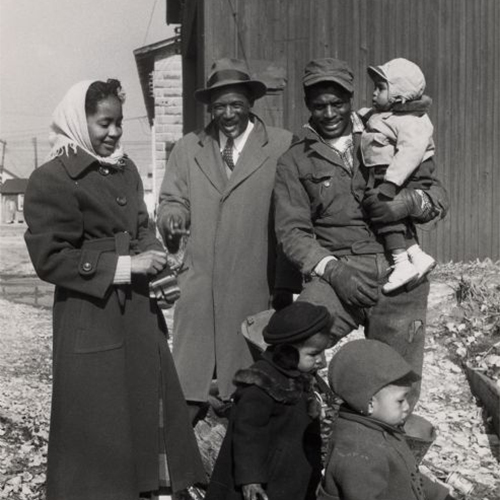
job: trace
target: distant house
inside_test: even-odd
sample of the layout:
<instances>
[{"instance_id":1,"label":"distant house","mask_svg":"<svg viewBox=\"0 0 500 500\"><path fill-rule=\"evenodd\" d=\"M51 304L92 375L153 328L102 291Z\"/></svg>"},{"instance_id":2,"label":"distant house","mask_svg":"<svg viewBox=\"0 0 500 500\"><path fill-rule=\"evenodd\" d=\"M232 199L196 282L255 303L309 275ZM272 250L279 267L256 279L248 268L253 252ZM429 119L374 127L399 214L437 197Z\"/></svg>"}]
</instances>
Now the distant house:
<instances>
[{"instance_id":1,"label":"distant house","mask_svg":"<svg viewBox=\"0 0 500 500\"><path fill-rule=\"evenodd\" d=\"M1 211L2 217L1 223L6 223L23 222L24 220L23 214L24 196L27 187L28 179L15 178L11 179L7 179L0 188L2 209Z\"/></svg>"},{"instance_id":2,"label":"distant house","mask_svg":"<svg viewBox=\"0 0 500 500\"><path fill-rule=\"evenodd\" d=\"M151 176L145 184L145 198L151 213L157 201L159 188L164 174L167 158L175 143L182 135L183 128L182 83L182 68L179 39L174 37L134 50L134 54L141 84L145 104L152 133L153 146L155 151L153 166Z\"/></svg>"}]
</instances>

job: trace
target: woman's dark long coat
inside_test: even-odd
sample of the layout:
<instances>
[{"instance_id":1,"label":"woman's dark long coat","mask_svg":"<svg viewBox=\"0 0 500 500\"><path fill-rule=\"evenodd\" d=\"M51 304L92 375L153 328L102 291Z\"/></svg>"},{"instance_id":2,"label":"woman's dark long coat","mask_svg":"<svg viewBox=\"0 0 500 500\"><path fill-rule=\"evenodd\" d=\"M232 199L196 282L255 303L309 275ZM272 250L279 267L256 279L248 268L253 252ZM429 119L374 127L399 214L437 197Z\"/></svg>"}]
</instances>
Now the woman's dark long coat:
<instances>
[{"instance_id":1,"label":"woman's dark long coat","mask_svg":"<svg viewBox=\"0 0 500 500\"><path fill-rule=\"evenodd\" d=\"M137 500L140 491L157 490L159 482L159 442L164 439L173 488L177 490L204 479L204 474L182 394L167 343L165 322L156 304L150 300L147 279L133 276L132 284L118 287L112 285L118 254L134 254L150 249L161 249L161 245L149 229L147 212L142 197L142 184L135 165L126 158L124 168L103 168L90 156L79 150L52 160L35 171L30 178L25 197L25 215L28 226L25 238L33 264L40 278L56 285L53 315L53 395L48 457L47 500ZM159 432L159 396L163 398L163 433Z\"/></svg>"}]
</instances>

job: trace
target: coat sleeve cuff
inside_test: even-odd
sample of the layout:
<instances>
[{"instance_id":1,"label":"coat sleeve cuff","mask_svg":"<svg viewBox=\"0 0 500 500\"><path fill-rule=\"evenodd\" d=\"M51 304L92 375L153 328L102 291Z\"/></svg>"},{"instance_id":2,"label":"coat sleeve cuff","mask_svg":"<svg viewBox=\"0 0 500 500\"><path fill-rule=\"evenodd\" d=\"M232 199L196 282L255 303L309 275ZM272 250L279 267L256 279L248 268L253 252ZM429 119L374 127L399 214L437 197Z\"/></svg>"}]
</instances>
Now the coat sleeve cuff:
<instances>
[{"instance_id":1,"label":"coat sleeve cuff","mask_svg":"<svg viewBox=\"0 0 500 500\"><path fill-rule=\"evenodd\" d=\"M304 275L309 276L313 275L314 272L317 265L320 264L323 259L328 257L332 257L331 253L327 249L322 247L318 244L313 248L311 248L307 255L304 259L301 266L301 270Z\"/></svg>"},{"instance_id":2,"label":"coat sleeve cuff","mask_svg":"<svg viewBox=\"0 0 500 500\"><path fill-rule=\"evenodd\" d=\"M329 257L324 257L315 267L313 271L313 274L317 276L322 277L324 274L326 267L328 263L329 262L333 260L338 260L333 256L327 256Z\"/></svg>"}]
</instances>

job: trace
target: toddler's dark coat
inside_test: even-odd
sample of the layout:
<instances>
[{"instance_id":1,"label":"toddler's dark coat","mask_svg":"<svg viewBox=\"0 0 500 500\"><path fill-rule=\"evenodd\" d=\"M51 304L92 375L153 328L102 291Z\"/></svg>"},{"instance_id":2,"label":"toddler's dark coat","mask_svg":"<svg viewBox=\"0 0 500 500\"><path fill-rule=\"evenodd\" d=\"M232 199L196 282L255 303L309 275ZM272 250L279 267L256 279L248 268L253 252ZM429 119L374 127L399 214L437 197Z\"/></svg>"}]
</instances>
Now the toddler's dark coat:
<instances>
[{"instance_id":1,"label":"toddler's dark coat","mask_svg":"<svg viewBox=\"0 0 500 500\"><path fill-rule=\"evenodd\" d=\"M235 377L236 390L227 432L217 460L205 500L241 500L243 496L241 490L242 485L254 483L262 484L271 500L313 500L321 471L321 443L319 419L315 414L316 405L312 391L310 377L295 370L285 370L273 362L269 352L265 352L260 360L247 369L238 371Z\"/></svg>"},{"instance_id":2,"label":"toddler's dark coat","mask_svg":"<svg viewBox=\"0 0 500 500\"><path fill-rule=\"evenodd\" d=\"M445 487L433 482L427 477L420 473L414 457L406 441L403 433L394 427L379 421L342 408L334 424L331 438L332 448L326 464L325 474L318 492L317 500L444 500L449 492Z\"/></svg>"}]
</instances>

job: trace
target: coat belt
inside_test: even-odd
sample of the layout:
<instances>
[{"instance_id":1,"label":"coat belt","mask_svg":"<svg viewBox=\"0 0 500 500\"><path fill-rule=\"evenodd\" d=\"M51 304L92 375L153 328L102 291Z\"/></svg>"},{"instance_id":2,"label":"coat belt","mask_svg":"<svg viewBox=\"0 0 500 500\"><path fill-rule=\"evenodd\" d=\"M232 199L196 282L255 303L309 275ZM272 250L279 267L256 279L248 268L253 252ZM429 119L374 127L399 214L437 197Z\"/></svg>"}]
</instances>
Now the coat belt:
<instances>
[{"instance_id":1,"label":"coat belt","mask_svg":"<svg viewBox=\"0 0 500 500\"><path fill-rule=\"evenodd\" d=\"M84 241L82 245L82 249L96 250L102 252L110 252L115 251L119 256L128 255L131 253L136 253L134 251L138 246L138 240L131 238L129 232L119 232L113 237L109 237L97 238Z\"/></svg>"}]
</instances>

